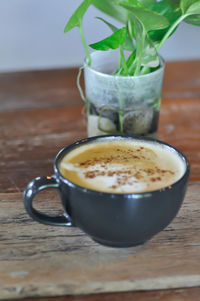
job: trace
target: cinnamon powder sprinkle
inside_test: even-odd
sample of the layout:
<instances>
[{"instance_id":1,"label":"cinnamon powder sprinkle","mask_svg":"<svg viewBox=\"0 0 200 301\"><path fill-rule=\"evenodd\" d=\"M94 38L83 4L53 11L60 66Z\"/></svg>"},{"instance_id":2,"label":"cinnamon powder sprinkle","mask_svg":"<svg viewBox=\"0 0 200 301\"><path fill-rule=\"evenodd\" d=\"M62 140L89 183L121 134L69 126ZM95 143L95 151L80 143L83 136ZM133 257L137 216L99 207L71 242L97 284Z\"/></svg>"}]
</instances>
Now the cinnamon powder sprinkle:
<instances>
[{"instance_id":1,"label":"cinnamon powder sprinkle","mask_svg":"<svg viewBox=\"0 0 200 301\"><path fill-rule=\"evenodd\" d=\"M83 162L78 163L81 168L85 168L92 167L99 164L104 170L98 170L98 169L90 171L84 171L84 177L92 179L101 176L115 177L115 184L110 187L116 190L116 188L126 184L131 184L143 181L146 182L151 182L162 181L162 178L168 175L174 175L174 172L170 170L159 169L158 167L154 166L151 168L140 168L136 165L133 169L133 159L136 163L144 159L147 163L149 160L149 158L145 156L143 151L144 147L139 147L133 151L132 149L124 150L117 148L117 154L102 156L102 155L98 157L96 156ZM110 163L121 164L125 163L124 169L118 170L119 169L113 170L108 170L110 167L106 165L112 164ZM129 165L127 163L130 159L132 161L132 168L129 168Z\"/></svg>"}]
</instances>

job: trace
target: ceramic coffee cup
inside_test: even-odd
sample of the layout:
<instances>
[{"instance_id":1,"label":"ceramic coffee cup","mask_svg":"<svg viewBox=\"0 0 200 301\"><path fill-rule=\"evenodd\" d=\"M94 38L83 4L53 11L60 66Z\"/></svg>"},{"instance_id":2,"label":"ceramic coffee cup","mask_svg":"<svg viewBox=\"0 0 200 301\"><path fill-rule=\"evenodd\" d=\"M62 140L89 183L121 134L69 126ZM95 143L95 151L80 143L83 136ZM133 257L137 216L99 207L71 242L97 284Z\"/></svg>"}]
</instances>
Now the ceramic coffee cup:
<instances>
[{"instance_id":1,"label":"ceramic coffee cup","mask_svg":"<svg viewBox=\"0 0 200 301\"><path fill-rule=\"evenodd\" d=\"M41 223L58 226L77 226L94 240L104 245L115 247L125 247L136 246L144 243L165 228L172 220L176 216L184 198L188 181L190 171L187 159L182 153L170 145L160 141L149 138L114 135L98 136L81 140L70 145L61 150L57 155L54 162L54 175L50 177L38 177L28 184L24 192L24 205L29 215L35 220ZM123 139L133 142L143 141L160 145L175 153L184 165L184 171L181 177L174 183L169 186L153 191L134 193L119 193L98 191L80 186L70 181L61 174L59 167L60 162L65 155L81 146L100 141L114 141L117 139ZM42 213L35 209L33 205L33 201L36 194L40 191L49 188L56 188L59 192L61 202L63 209L63 215L59 216L51 216L46 213Z\"/></svg>"}]
</instances>

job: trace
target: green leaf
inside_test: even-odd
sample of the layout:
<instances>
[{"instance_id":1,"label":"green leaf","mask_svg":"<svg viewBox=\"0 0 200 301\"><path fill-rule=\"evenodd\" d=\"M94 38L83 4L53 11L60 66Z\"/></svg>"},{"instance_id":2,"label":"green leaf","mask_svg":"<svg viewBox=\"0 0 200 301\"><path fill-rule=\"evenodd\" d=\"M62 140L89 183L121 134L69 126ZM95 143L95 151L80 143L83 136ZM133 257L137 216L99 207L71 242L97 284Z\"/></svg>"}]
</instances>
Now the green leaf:
<instances>
[{"instance_id":1,"label":"green leaf","mask_svg":"<svg viewBox=\"0 0 200 301\"><path fill-rule=\"evenodd\" d=\"M186 14L191 16L186 17L185 22L191 24L195 25L200 26L200 1L199 1L195 3L194 3L187 9Z\"/></svg>"},{"instance_id":2,"label":"green leaf","mask_svg":"<svg viewBox=\"0 0 200 301\"><path fill-rule=\"evenodd\" d=\"M133 51L135 49L133 43L133 42L129 35L127 33L127 37L123 45L123 49L127 51ZM118 30L118 28L109 22L102 18L98 17L96 18L100 20L103 22L114 32Z\"/></svg>"},{"instance_id":3,"label":"green leaf","mask_svg":"<svg viewBox=\"0 0 200 301\"><path fill-rule=\"evenodd\" d=\"M136 59L137 67L134 75L138 75L140 70L141 66L147 67L151 67L156 68L159 64L159 59L158 54L144 27L142 23L138 20L140 19L135 18L134 24L135 24L136 44L137 45L136 50Z\"/></svg>"},{"instance_id":4,"label":"green leaf","mask_svg":"<svg viewBox=\"0 0 200 301\"><path fill-rule=\"evenodd\" d=\"M115 3L117 3L128 9L131 13L134 21L134 27L131 33L134 32L134 36L136 41L135 46L136 44L136 65L134 75L139 75L142 66L156 68L159 64L159 58L156 50L153 44L148 35L148 31L152 30L156 30L168 27L170 22L163 16L158 13L148 10L141 8L136 7L129 4L128 5L123 1L119 1ZM129 19L129 23L132 24L132 20Z\"/></svg>"},{"instance_id":5,"label":"green leaf","mask_svg":"<svg viewBox=\"0 0 200 301\"><path fill-rule=\"evenodd\" d=\"M161 41L161 40L172 24L174 24L177 19L181 16L181 10L179 5L179 1L171 0L162 0L159 2L154 1L154 4L149 7L149 9L155 12L159 13L164 16L168 19L170 25L166 28L161 30L156 30L149 32L149 35L152 40L157 42ZM176 29L171 33L172 35Z\"/></svg>"},{"instance_id":6,"label":"green leaf","mask_svg":"<svg viewBox=\"0 0 200 301\"><path fill-rule=\"evenodd\" d=\"M195 3L190 6L186 12L186 14L190 14L191 15L196 14L200 14L200 1L199 1Z\"/></svg>"},{"instance_id":7,"label":"green leaf","mask_svg":"<svg viewBox=\"0 0 200 301\"><path fill-rule=\"evenodd\" d=\"M124 27L116 31L111 35L105 39L102 40L96 43L88 45L92 48L96 50L100 50L105 51L111 49L116 49L123 45L124 41L125 42L127 34L127 29Z\"/></svg>"},{"instance_id":8,"label":"green leaf","mask_svg":"<svg viewBox=\"0 0 200 301\"><path fill-rule=\"evenodd\" d=\"M148 8L158 2L155 0L139 0L139 1L144 7Z\"/></svg>"},{"instance_id":9,"label":"green leaf","mask_svg":"<svg viewBox=\"0 0 200 301\"><path fill-rule=\"evenodd\" d=\"M126 24L127 20L126 9L122 8L115 4L113 0L92 0L92 4L99 10L106 14L123 23Z\"/></svg>"},{"instance_id":10,"label":"green leaf","mask_svg":"<svg viewBox=\"0 0 200 301\"><path fill-rule=\"evenodd\" d=\"M136 59L135 61L136 57L136 48L130 55L128 58L126 63L127 65L129 75L134 75L135 70L136 66Z\"/></svg>"},{"instance_id":11,"label":"green leaf","mask_svg":"<svg viewBox=\"0 0 200 301\"><path fill-rule=\"evenodd\" d=\"M127 63L127 67L130 68L134 61L136 56L136 50L134 50L129 56L126 63Z\"/></svg>"},{"instance_id":12,"label":"green leaf","mask_svg":"<svg viewBox=\"0 0 200 301\"><path fill-rule=\"evenodd\" d=\"M80 27L83 17L85 13L90 5L92 0L84 0L80 5L75 11L70 18L67 24L64 29L65 34L66 33L69 32L72 28L76 27Z\"/></svg>"},{"instance_id":13,"label":"green leaf","mask_svg":"<svg viewBox=\"0 0 200 301\"><path fill-rule=\"evenodd\" d=\"M185 14L189 7L193 4L197 2L199 2L199 0L181 0L180 3L180 7L182 11L182 14Z\"/></svg>"},{"instance_id":14,"label":"green leaf","mask_svg":"<svg viewBox=\"0 0 200 301\"><path fill-rule=\"evenodd\" d=\"M186 18L184 21L185 22L189 24L196 25L196 26L200 26L200 15L193 15L191 16Z\"/></svg>"},{"instance_id":15,"label":"green leaf","mask_svg":"<svg viewBox=\"0 0 200 301\"><path fill-rule=\"evenodd\" d=\"M102 21L103 22L114 32L118 30L118 28L109 22L104 19L100 17L96 17L97 19Z\"/></svg>"},{"instance_id":16,"label":"green leaf","mask_svg":"<svg viewBox=\"0 0 200 301\"><path fill-rule=\"evenodd\" d=\"M128 58L126 62L126 66L128 70L127 74L126 72L122 66L121 65L120 63L120 67L116 69L116 71L112 74L115 75L124 75L122 76L129 75L133 75L134 73L135 67L135 63L136 51L134 48L134 51L132 51Z\"/></svg>"},{"instance_id":17,"label":"green leaf","mask_svg":"<svg viewBox=\"0 0 200 301\"><path fill-rule=\"evenodd\" d=\"M128 34L127 32L127 36L125 41L123 45L122 46L124 50L129 51L134 51L135 48L132 40Z\"/></svg>"},{"instance_id":18,"label":"green leaf","mask_svg":"<svg viewBox=\"0 0 200 301\"><path fill-rule=\"evenodd\" d=\"M121 0L119 1L125 5L133 7L145 8L144 7L139 0Z\"/></svg>"},{"instance_id":19,"label":"green leaf","mask_svg":"<svg viewBox=\"0 0 200 301\"><path fill-rule=\"evenodd\" d=\"M158 45L156 46L157 50L157 52L166 40L173 32L182 21L184 21L194 25L200 25L200 1L198 0L181 0L180 5L182 13L182 15L171 25L166 33Z\"/></svg>"},{"instance_id":20,"label":"green leaf","mask_svg":"<svg viewBox=\"0 0 200 301\"><path fill-rule=\"evenodd\" d=\"M129 4L127 4L122 1L117 1L116 3L121 6L125 8L131 12L136 18L140 20L144 27L147 32L151 30L157 30L165 28L169 26L169 22L167 18L158 13L145 9L136 7Z\"/></svg>"}]
</instances>

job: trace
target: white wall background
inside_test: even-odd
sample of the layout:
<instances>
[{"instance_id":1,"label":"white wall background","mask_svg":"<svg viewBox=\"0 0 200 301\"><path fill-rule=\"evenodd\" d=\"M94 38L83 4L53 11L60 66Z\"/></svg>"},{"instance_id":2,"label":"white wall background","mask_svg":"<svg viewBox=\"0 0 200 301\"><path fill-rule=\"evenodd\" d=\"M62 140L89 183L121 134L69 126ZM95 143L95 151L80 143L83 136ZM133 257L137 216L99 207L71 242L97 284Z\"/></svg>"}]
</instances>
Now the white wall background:
<instances>
[{"instance_id":1,"label":"white wall background","mask_svg":"<svg viewBox=\"0 0 200 301\"><path fill-rule=\"evenodd\" d=\"M76 7L80 4L81 0L0 0L0 72L9 71L27 70L57 68L61 68L81 65L85 55L80 39L78 29L74 29L67 34L64 34L64 26ZM186 24L182 24L173 36L165 43L160 52L163 57L167 60L175 60L200 59L200 27L190 25ZM100 14L95 8L91 7L88 12L84 24L84 30L86 37L88 43L93 43L111 33L104 24L99 21L94 19L94 16L100 16Z\"/></svg>"}]
</instances>

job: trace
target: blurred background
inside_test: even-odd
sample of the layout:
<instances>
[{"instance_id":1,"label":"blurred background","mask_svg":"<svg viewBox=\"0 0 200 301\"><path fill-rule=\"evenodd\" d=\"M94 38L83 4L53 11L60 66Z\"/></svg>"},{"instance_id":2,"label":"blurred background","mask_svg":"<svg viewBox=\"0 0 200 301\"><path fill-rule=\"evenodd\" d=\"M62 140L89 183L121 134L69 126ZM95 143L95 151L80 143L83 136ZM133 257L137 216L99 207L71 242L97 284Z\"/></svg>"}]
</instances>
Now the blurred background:
<instances>
[{"instance_id":1,"label":"blurred background","mask_svg":"<svg viewBox=\"0 0 200 301\"><path fill-rule=\"evenodd\" d=\"M79 66L82 64L85 54L80 38L78 29L76 28L64 35L64 28L70 16L81 2L81 0L0 0L0 72L61 68ZM183 23L176 32L165 44L161 49L160 53L167 61L200 59L200 28ZM111 33L109 29L100 21L93 18L96 16L103 16L95 8L90 7L84 19L84 31L87 43L93 43L105 37Z\"/></svg>"}]
</instances>

